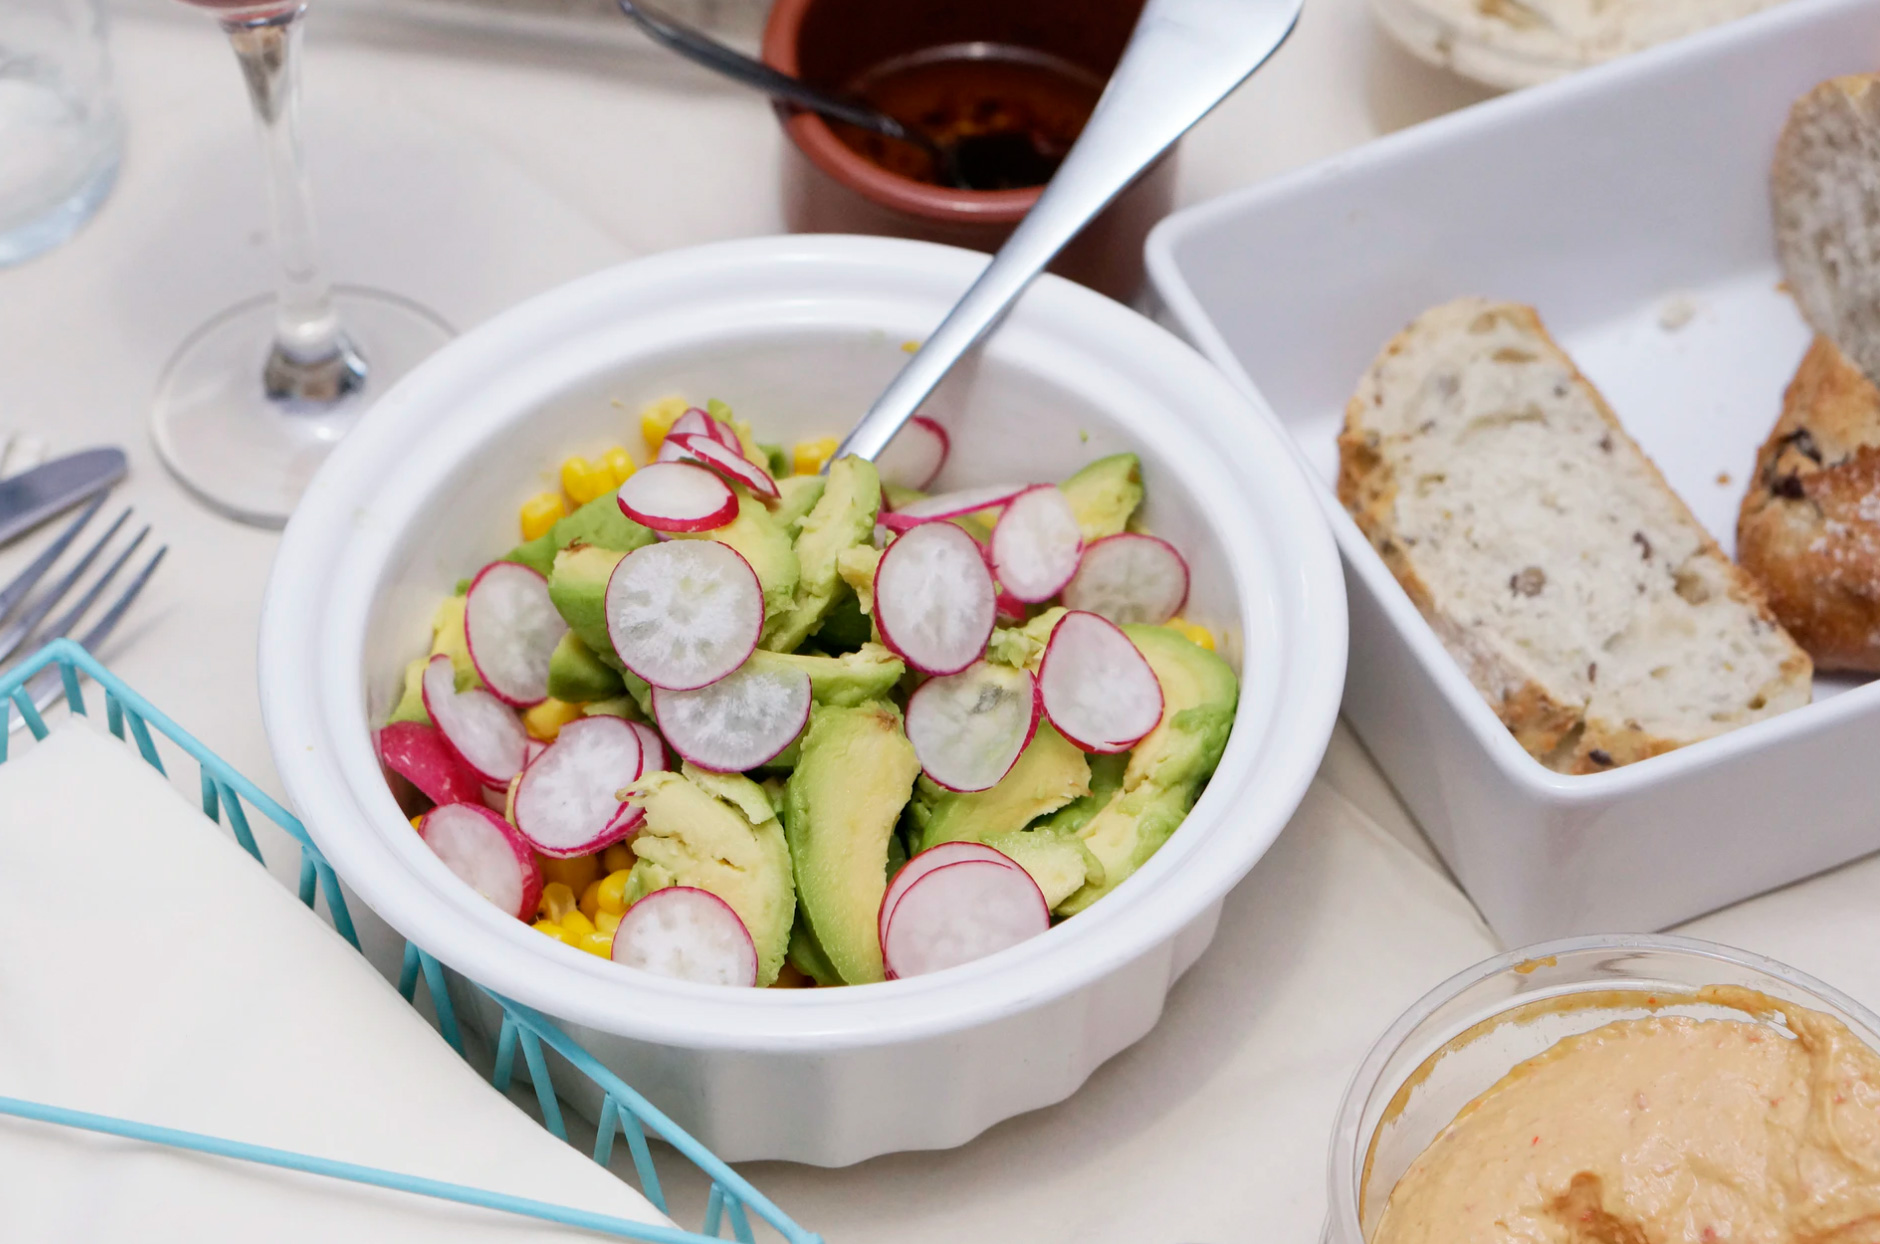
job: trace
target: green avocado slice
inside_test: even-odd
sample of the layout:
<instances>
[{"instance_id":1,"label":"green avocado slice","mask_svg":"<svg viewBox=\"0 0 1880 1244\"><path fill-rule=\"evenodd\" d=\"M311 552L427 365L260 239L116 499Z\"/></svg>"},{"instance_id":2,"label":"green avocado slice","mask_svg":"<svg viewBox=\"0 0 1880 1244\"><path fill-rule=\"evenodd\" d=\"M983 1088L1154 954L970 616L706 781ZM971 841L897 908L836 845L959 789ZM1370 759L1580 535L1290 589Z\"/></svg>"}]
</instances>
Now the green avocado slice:
<instances>
[{"instance_id":1,"label":"green avocado slice","mask_svg":"<svg viewBox=\"0 0 1880 1244\"><path fill-rule=\"evenodd\" d=\"M518 546L502 559L530 566L546 576L550 574L557 552L579 543L624 553L654 542L657 538L651 530L626 517L619 507L612 491L592 500L560 519L542 536Z\"/></svg>"},{"instance_id":2,"label":"green avocado slice","mask_svg":"<svg viewBox=\"0 0 1880 1244\"><path fill-rule=\"evenodd\" d=\"M1086 543L1123 532L1143 500L1144 492L1139 458L1134 453L1121 453L1092 461L1059 486L1070 504Z\"/></svg>"},{"instance_id":3,"label":"green avocado slice","mask_svg":"<svg viewBox=\"0 0 1880 1244\"><path fill-rule=\"evenodd\" d=\"M579 636L570 630L559 642L550 657L547 687L548 695L559 700L580 703L606 700L623 695L625 688L620 672L603 662Z\"/></svg>"},{"instance_id":4,"label":"green avocado slice","mask_svg":"<svg viewBox=\"0 0 1880 1244\"><path fill-rule=\"evenodd\" d=\"M880 480L873 463L849 456L831 464L822 495L801 522L794 555L801 572L788 608L767 618L762 647L775 652L792 652L819 627L835 602L844 583L837 567L842 551L871 541L881 499Z\"/></svg>"}]
</instances>

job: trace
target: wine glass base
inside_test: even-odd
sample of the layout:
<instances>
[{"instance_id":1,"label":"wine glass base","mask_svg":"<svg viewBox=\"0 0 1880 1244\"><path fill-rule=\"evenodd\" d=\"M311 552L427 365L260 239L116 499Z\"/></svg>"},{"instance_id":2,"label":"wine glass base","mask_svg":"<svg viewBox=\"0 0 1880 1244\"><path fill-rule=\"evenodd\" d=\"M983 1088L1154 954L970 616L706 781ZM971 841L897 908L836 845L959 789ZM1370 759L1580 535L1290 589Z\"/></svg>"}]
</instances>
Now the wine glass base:
<instances>
[{"instance_id":1,"label":"wine glass base","mask_svg":"<svg viewBox=\"0 0 1880 1244\"><path fill-rule=\"evenodd\" d=\"M270 400L263 380L275 329L275 298L266 295L241 303L206 324L183 343L164 370L155 399L151 428L160 457L179 481L207 506L241 522L270 527L283 526L316 469L369 405L454 335L434 314L396 295L355 287L337 287L332 296L346 335L370 368L363 384L339 401L319 406Z\"/></svg>"}]
</instances>

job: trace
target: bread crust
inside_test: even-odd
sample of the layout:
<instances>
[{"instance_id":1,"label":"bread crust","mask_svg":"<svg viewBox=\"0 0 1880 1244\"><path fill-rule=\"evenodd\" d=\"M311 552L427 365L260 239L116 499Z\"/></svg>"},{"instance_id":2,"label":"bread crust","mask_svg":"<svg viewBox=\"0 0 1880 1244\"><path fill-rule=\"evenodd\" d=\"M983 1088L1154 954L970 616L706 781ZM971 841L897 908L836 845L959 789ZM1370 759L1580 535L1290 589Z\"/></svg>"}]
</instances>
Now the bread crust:
<instances>
[{"instance_id":1,"label":"bread crust","mask_svg":"<svg viewBox=\"0 0 1880 1244\"><path fill-rule=\"evenodd\" d=\"M1738 512L1738 561L1760 581L1778 618L1821 668L1880 673L1880 391L1855 362L1825 336L1817 336L1785 392L1782 413L1758 454L1753 480Z\"/></svg>"},{"instance_id":2,"label":"bread crust","mask_svg":"<svg viewBox=\"0 0 1880 1244\"><path fill-rule=\"evenodd\" d=\"M1502 657L1496 636L1470 629L1434 596L1393 527L1399 482L1382 448L1382 436L1365 422L1371 410L1384 404L1379 372L1404 352L1416 336L1430 331L1425 321L1438 312L1473 309L1469 332L1500 319L1528 334L1570 373L1572 383L1581 386L1616 442L1631 440L1609 405L1546 331L1537 312L1530 306L1470 299L1428 313L1391 338L1346 406L1345 426L1338 439L1340 460L1337 490L1342 503L1446 647L1522 747L1551 769L1576 774L1600 772L1676 749L1694 739L1656 736L1633 721L1607 721L1590 716L1584 705L1564 701ZM1781 626L1756 580L1733 564L1668 485L1655 464L1638 451L1649 476L1677 508L1697 539L1697 555L1715 564L1723 591L1752 614L1752 625L1779 631ZM1771 699L1805 703L1812 669L1808 656L1792 642L1784 642L1787 652L1767 690Z\"/></svg>"}]
</instances>

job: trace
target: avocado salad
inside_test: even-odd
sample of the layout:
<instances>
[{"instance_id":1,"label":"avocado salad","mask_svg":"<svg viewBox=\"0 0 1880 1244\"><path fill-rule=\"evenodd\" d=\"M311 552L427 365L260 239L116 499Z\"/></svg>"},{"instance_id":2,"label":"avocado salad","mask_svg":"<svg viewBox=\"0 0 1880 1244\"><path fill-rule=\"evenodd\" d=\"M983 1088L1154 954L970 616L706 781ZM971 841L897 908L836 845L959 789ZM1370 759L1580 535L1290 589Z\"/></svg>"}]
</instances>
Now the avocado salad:
<instances>
[{"instance_id":1,"label":"avocado salad","mask_svg":"<svg viewBox=\"0 0 1880 1244\"><path fill-rule=\"evenodd\" d=\"M862 984L935 972L1015 945L1098 903L1146 862L1184 820L1221 758L1236 710L1239 682L1207 631L1182 620L1190 572L1179 551L1137 528L1143 473L1134 453L1099 458L1061 482L927 492L950 447L941 425L917 416L876 464L834 454L834 440L763 447L722 402L695 409L674 398L643 411L640 427L653 459L638 467L624 449L562 463L559 488L521 507L522 543L479 570L436 608L430 651L413 660L376 745L416 832L450 871L508 914L577 949L681 980L744 986Z\"/></svg>"}]
</instances>

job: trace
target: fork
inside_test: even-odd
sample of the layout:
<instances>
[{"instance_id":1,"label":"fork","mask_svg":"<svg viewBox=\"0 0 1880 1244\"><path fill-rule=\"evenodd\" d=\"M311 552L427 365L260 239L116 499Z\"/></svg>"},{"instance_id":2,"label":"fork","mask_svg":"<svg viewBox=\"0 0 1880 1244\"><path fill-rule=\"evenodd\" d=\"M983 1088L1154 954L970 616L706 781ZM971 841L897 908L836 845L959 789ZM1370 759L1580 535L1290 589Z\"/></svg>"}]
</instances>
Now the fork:
<instances>
[{"instance_id":1,"label":"fork","mask_svg":"<svg viewBox=\"0 0 1880 1244\"><path fill-rule=\"evenodd\" d=\"M0 588L0 665L31 641L31 651L53 639L68 636L91 609L145 541L152 529L146 524L111 560L102 572L62 612L48 622L46 617L72 594L86 573L130 518L131 508L124 509L97 540L87 547L57 580L28 601L28 597L103 506L106 497L101 494L85 507L38 557L10 582ZM77 640L90 651L108 639L167 553L166 544L145 561L125 588ZM62 691L57 669L50 668L28 681L24 689L36 708L43 709Z\"/></svg>"}]
</instances>

